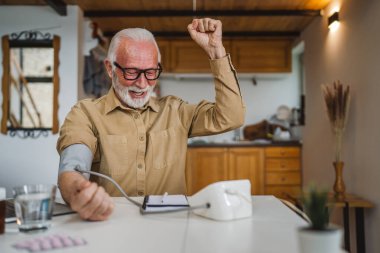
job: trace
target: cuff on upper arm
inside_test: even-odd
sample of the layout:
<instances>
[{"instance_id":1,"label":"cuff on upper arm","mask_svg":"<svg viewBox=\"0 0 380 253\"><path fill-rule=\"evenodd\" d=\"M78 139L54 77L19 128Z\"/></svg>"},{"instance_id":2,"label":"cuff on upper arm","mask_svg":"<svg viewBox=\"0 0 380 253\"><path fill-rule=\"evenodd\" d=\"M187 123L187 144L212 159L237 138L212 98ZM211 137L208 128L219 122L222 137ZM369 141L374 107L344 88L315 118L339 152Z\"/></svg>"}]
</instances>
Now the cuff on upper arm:
<instances>
[{"instance_id":1,"label":"cuff on upper arm","mask_svg":"<svg viewBox=\"0 0 380 253\"><path fill-rule=\"evenodd\" d=\"M79 167L83 170L90 170L93 158L93 156L92 152L86 145L82 144L75 144L70 146L69 146L62 151L60 157L59 170L59 174L60 174L67 171L74 171L74 168L78 166Z\"/></svg>"}]
</instances>

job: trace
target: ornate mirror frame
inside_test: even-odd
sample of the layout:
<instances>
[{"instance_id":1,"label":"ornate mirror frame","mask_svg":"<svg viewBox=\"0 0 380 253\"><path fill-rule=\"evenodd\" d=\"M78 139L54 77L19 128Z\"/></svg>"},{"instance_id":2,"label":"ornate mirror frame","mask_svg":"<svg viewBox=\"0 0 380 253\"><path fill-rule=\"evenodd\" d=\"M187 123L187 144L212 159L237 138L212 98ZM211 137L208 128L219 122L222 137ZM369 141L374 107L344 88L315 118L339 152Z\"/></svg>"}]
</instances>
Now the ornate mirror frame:
<instances>
[{"instance_id":1,"label":"ornate mirror frame","mask_svg":"<svg viewBox=\"0 0 380 253\"><path fill-rule=\"evenodd\" d=\"M51 130L52 134L56 134L59 128L58 117L58 103L59 81L58 67L59 63L60 37L56 35L52 37L49 33L43 34L38 31L25 31L18 34L14 33L2 37L3 66L2 89L3 100L2 107L1 133L6 135L9 132L12 137L17 135L22 138L38 138L41 134L47 136L49 131ZM7 125L11 118L10 112L11 88L10 88L12 79L11 72L11 49L14 48L53 48L53 57L52 82L53 86L52 122L51 127L11 127Z\"/></svg>"}]
</instances>

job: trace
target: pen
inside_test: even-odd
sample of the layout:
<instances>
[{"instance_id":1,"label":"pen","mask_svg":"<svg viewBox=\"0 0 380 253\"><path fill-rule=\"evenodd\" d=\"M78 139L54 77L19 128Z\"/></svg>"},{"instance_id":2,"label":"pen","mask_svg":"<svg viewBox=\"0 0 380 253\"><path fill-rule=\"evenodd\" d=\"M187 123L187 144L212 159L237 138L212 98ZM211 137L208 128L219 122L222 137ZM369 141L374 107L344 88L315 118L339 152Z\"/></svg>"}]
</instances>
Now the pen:
<instances>
[{"instance_id":1,"label":"pen","mask_svg":"<svg viewBox=\"0 0 380 253\"><path fill-rule=\"evenodd\" d=\"M168 191L167 193L166 191L162 197L161 203L164 203L164 201L167 195L168 195Z\"/></svg>"}]
</instances>

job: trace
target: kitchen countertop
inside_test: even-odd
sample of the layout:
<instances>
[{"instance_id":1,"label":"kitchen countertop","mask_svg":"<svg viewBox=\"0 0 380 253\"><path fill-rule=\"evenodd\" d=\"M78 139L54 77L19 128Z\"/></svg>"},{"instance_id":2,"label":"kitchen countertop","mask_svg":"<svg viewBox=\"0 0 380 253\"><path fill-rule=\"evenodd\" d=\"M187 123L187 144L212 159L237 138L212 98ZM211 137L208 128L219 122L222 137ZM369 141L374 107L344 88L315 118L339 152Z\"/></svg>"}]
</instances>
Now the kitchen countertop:
<instances>
[{"instance_id":1,"label":"kitchen countertop","mask_svg":"<svg viewBox=\"0 0 380 253\"><path fill-rule=\"evenodd\" d=\"M205 147L263 147L284 146L302 146L302 142L294 140L284 141L268 141L256 140L254 141L244 141L222 142L210 142L196 141L188 144L189 149L190 148Z\"/></svg>"}]
</instances>

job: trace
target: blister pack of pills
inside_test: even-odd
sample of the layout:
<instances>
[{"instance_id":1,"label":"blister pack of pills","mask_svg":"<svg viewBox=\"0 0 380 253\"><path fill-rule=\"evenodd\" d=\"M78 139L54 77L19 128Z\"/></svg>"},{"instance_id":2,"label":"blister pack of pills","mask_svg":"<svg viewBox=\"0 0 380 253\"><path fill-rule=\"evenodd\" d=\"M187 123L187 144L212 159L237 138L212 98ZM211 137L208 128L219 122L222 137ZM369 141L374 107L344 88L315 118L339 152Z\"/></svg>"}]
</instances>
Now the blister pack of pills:
<instances>
[{"instance_id":1,"label":"blister pack of pills","mask_svg":"<svg viewBox=\"0 0 380 253\"><path fill-rule=\"evenodd\" d=\"M42 237L38 237L21 241L13 245L14 248L21 250L26 250L30 252L34 252L47 251L55 249L60 249L69 247L82 246L87 244L86 240L82 238L64 235L60 234L52 235Z\"/></svg>"}]
</instances>

